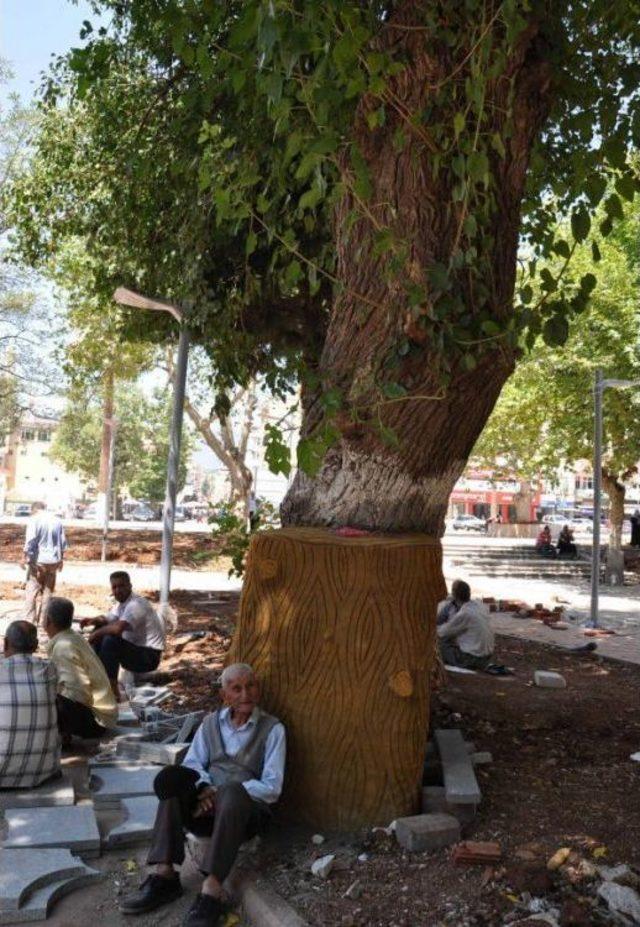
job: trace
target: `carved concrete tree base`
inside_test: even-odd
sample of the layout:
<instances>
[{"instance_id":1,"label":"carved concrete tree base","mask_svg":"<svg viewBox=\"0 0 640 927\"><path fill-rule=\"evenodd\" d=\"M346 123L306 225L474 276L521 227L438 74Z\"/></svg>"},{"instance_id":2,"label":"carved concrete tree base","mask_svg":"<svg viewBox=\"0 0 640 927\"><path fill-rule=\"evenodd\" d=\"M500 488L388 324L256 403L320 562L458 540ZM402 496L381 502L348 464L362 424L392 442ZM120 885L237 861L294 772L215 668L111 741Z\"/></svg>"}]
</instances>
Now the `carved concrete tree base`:
<instances>
[{"instance_id":1,"label":"carved concrete tree base","mask_svg":"<svg viewBox=\"0 0 640 927\"><path fill-rule=\"evenodd\" d=\"M445 595L441 569L441 548L438 540L422 535L340 538L327 529L291 528L256 535L249 555L237 629L229 659L251 663L263 683L263 705L286 723L288 738L288 759L284 806L288 816L317 827L347 829L366 824L385 823L417 810L429 714L429 679L433 661L436 602Z\"/></svg>"}]
</instances>

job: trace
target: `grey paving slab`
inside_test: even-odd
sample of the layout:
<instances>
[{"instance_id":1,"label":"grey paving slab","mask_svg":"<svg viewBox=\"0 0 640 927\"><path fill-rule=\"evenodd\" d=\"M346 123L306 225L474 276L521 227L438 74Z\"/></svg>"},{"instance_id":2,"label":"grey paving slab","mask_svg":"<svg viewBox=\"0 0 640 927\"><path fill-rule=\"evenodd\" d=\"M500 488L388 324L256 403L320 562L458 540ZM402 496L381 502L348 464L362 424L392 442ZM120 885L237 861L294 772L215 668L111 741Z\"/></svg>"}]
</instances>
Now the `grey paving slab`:
<instances>
[{"instance_id":1,"label":"grey paving slab","mask_svg":"<svg viewBox=\"0 0 640 927\"><path fill-rule=\"evenodd\" d=\"M0 849L0 913L16 911L34 891L44 886L70 877L81 872L85 868L83 863L67 849L54 848L48 849Z\"/></svg>"},{"instance_id":2,"label":"grey paving slab","mask_svg":"<svg viewBox=\"0 0 640 927\"><path fill-rule=\"evenodd\" d=\"M114 802L124 798L153 794L153 782L158 773L158 767L154 765L143 765L133 763L126 765L117 765L91 768L91 781L92 797L97 807L107 804L113 806Z\"/></svg>"},{"instance_id":3,"label":"grey paving slab","mask_svg":"<svg viewBox=\"0 0 640 927\"><path fill-rule=\"evenodd\" d=\"M72 782L64 773L62 777L43 784L35 788L25 789L8 789L0 790L0 809L57 806L73 805L75 801L75 792Z\"/></svg>"},{"instance_id":4,"label":"grey paving slab","mask_svg":"<svg viewBox=\"0 0 640 927\"><path fill-rule=\"evenodd\" d=\"M21 906L17 911L5 912L0 911L0 925L33 922L46 920L55 902L72 891L102 879L104 874L83 864L81 869L74 875L57 881L44 886L35 891Z\"/></svg>"},{"instance_id":5,"label":"grey paving slab","mask_svg":"<svg viewBox=\"0 0 640 927\"><path fill-rule=\"evenodd\" d=\"M44 848L55 847L66 848L87 858L93 858L99 855L100 839L94 809L91 804L61 807L10 809L5 812L7 827L7 835L3 843L4 848Z\"/></svg>"},{"instance_id":6,"label":"grey paving slab","mask_svg":"<svg viewBox=\"0 0 640 927\"><path fill-rule=\"evenodd\" d=\"M472 762L461 732L454 729L449 730L437 729L435 733L435 738L441 758L446 798L447 802L453 805L466 804L479 805L481 798L481 792L474 771Z\"/></svg>"},{"instance_id":7,"label":"grey paving slab","mask_svg":"<svg viewBox=\"0 0 640 927\"><path fill-rule=\"evenodd\" d=\"M450 814L440 813L429 813L409 817L399 818L396 822L396 837L399 844L405 849L412 852L418 852L438 849L460 841L460 822Z\"/></svg>"},{"instance_id":8,"label":"grey paving slab","mask_svg":"<svg viewBox=\"0 0 640 927\"><path fill-rule=\"evenodd\" d=\"M106 844L107 848L134 846L149 841L152 832L158 805L158 799L154 795L135 798L126 798L122 800L121 805L125 815L125 820L110 831L107 837Z\"/></svg>"},{"instance_id":9,"label":"grey paving slab","mask_svg":"<svg viewBox=\"0 0 640 927\"><path fill-rule=\"evenodd\" d=\"M117 748L117 756L125 758L140 760L145 762L163 765L178 765L187 753L189 746L188 744L159 743L152 741L138 740L128 740L124 738L118 741Z\"/></svg>"}]
</instances>

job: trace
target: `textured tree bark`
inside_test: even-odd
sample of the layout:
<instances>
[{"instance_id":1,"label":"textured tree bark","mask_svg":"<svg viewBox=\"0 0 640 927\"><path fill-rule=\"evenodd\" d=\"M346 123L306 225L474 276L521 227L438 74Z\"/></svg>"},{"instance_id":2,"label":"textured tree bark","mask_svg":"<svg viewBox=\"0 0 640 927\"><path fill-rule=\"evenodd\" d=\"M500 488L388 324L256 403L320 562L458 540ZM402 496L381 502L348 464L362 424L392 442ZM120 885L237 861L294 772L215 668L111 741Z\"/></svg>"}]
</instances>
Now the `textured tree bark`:
<instances>
[{"instance_id":1,"label":"textured tree bark","mask_svg":"<svg viewBox=\"0 0 640 927\"><path fill-rule=\"evenodd\" d=\"M381 33L378 48L407 63L402 72L387 81L386 124L372 132L366 119L380 98L361 100L352 135L367 164L373 189L365 207L353 191L348 158L343 165L347 191L337 209L335 223L338 289L317 371L323 388L303 393L303 435L311 437L324 420L323 391L332 388L343 400L336 422L341 435L327 452L314 479L299 471L281 509L285 531L256 537L250 554L232 658L253 662L265 685L267 705L288 722L291 742L287 803L296 816L320 826L350 826L389 819L415 810L427 729L429 659L434 647L435 603L444 591L437 541L442 529L449 495L515 362L514 350L503 346L475 354L475 366L452 358L447 381L442 376L442 333L428 300L418 320L407 305L406 280L430 292L429 271L437 262L447 266L458 248L465 207L452 196L450 172L438 180L428 136L420 127L434 88L452 72L451 60L436 58L423 28L424 3L410 0L396 5ZM534 23L523 35L501 77L487 84L486 111L492 115L483 130L505 136L506 155L490 155L495 218L485 245L490 261L491 318L507 321L512 307L522 197L530 152L547 110L548 71ZM390 272L390 258L374 249L377 229L390 229L406 250L403 273ZM379 537L348 542L325 531L307 534L309 526L320 529L349 526L380 533ZM473 281L461 275L466 313L479 314ZM407 391L400 399L385 399L380 385L397 382ZM396 131L407 132L411 141L398 151ZM504 114L511 109L513 121L504 133ZM403 340L413 347L399 355L397 346ZM395 435L396 444L381 441L384 433ZM396 535L415 532L413 542Z\"/></svg>"},{"instance_id":2,"label":"textured tree bark","mask_svg":"<svg viewBox=\"0 0 640 927\"><path fill-rule=\"evenodd\" d=\"M242 597L241 618L228 659L251 663L263 684L263 704L284 721L287 728L288 752L284 809L290 817L317 827L348 829L367 823L387 824L397 816L415 812L418 807L429 709L429 676L433 662L435 607L445 590L441 575L440 543L425 536L343 538L325 530L299 528L260 533L253 540Z\"/></svg>"},{"instance_id":3,"label":"textured tree bark","mask_svg":"<svg viewBox=\"0 0 640 927\"><path fill-rule=\"evenodd\" d=\"M616 477L603 468L602 473L602 477L603 487L609 498L610 504L610 526L609 545L612 550L622 550L622 533L624 518L624 502L626 491L624 484L619 481Z\"/></svg>"}]
</instances>

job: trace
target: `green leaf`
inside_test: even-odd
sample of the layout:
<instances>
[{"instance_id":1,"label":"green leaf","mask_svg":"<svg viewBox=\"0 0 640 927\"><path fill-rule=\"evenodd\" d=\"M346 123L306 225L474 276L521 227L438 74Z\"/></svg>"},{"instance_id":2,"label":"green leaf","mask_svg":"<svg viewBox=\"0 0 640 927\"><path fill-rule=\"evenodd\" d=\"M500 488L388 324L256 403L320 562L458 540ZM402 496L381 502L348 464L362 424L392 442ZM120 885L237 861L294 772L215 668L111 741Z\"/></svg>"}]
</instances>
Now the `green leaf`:
<instances>
[{"instance_id":1,"label":"green leaf","mask_svg":"<svg viewBox=\"0 0 640 927\"><path fill-rule=\"evenodd\" d=\"M564 258L569 258L571 253L569 245L565 240L559 240L553 243L553 250L560 256Z\"/></svg>"},{"instance_id":2,"label":"green leaf","mask_svg":"<svg viewBox=\"0 0 640 927\"><path fill-rule=\"evenodd\" d=\"M587 210L583 206L572 213L571 220L571 225L572 233L576 241L580 242L585 240L589 233L591 225L591 219Z\"/></svg>"},{"instance_id":3,"label":"green leaf","mask_svg":"<svg viewBox=\"0 0 640 927\"><path fill-rule=\"evenodd\" d=\"M530 304L533 297L533 290L531 286L527 284L519 291L520 301L525 305Z\"/></svg>"},{"instance_id":4,"label":"green leaf","mask_svg":"<svg viewBox=\"0 0 640 927\"><path fill-rule=\"evenodd\" d=\"M540 271L541 287L544 291L549 293L557 291L557 280L553 276L549 269L545 267Z\"/></svg>"},{"instance_id":5,"label":"green leaf","mask_svg":"<svg viewBox=\"0 0 640 927\"><path fill-rule=\"evenodd\" d=\"M589 294L593 291L597 284L597 279L593 273L588 273L581 277L580 284L580 289Z\"/></svg>"},{"instance_id":6,"label":"green leaf","mask_svg":"<svg viewBox=\"0 0 640 927\"><path fill-rule=\"evenodd\" d=\"M551 347L564 345L567 339L569 332L569 327L567 319L563 316L555 314L545 321L542 331L543 338L546 344Z\"/></svg>"},{"instance_id":7,"label":"green leaf","mask_svg":"<svg viewBox=\"0 0 640 927\"><path fill-rule=\"evenodd\" d=\"M320 469L329 445L323 436L312 437L314 436L300 439L297 448L297 465L306 475L312 477L316 476Z\"/></svg>"},{"instance_id":8,"label":"green leaf","mask_svg":"<svg viewBox=\"0 0 640 927\"><path fill-rule=\"evenodd\" d=\"M633 201L636 191L636 181L632 174L625 173L617 178L615 184L615 189L622 197L628 201Z\"/></svg>"},{"instance_id":9,"label":"green leaf","mask_svg":"<svg viewBox=\"0 0 640 927\"><path fill-rule=\"evenodd\" d=\"M351 163L355 174L354 189L357 195L364 200L369 200L372 194L373 190L369 168L358 146L354 142L351 147Z\"/></svg>"},{"instance_id":10,"label":"green leaf","mask_svg":"<svg viewBox=\"0 0 640 927\"><path fill-rule=\"evenodd\" d=\"M482 151L473 151L469 156L467 160L467 168L469 176L473 182L483 182L487 186L489 175L489 162L486 153Z\"/></svg>"},{"instance_id":11,"label":"green leaf","mask_svg":"<svg viewBox=\"0 0 640 927\"><path fill-rule=\"evenodd\" d=\"M500 156L503 160L506 156L506 151L505 147L504 142L500 134L494 133L491 139L491 146Z\"/></svg>"},{"instance_id":12,"label":"green leaf","mask_svg":"<svg viewBox=\"0 0 640 927\"><path fill-rule=\"evenodd\" d=\"M265 427L265 435L263 440L263 444L265 448L264 456L270 471L275 474L282 474L287 477L291 474L291 452L289 447L285 440L281 429L276 426L268 423Z\"/></svg>"},{"instance_id":13,"label":"green leaf","mask_svg":"<svg viewBox=\"0 0 640 927\"><path fill-rule=\"evenodd\" d=\"M493 320L486 320L481 323L481 328L484 334L491 336L500 334L502 331L502 327L498 323Z\"/></svg>"},{"instance_id":14,"label":"green leaf","mask_svg":"<svg viewBox=\"0 0 640 927\"><path fill-rule=\"evenodd\" d=\"M386 383L381 386L381 391L384 396L389 399L396 399L401 398L407 395L407 390L401 383Z\"/></svg>"},{"instance_id":15,"label":"green leaf","mask_svg":"<svg viewBox=\"0 0 640 927\"><path fill-rule=\"evenodd\" d=\"M464 129L466 121L464 113L459 111L455 114L453 122L454 132L456 140L457 140Z\"/></svg>"},{"instance_id":16,"label":"green leaf","mask_svg":"<svg viewBox=\"0 0 640 927\"><path fill-rule=\"evenodd\" d=\"M601 253L598 245L596 241L592 241L592 258L594 263L598 263L601 259Z\"/></svg>"},{"instance_id":17,"label":"green leaf","mask_svg":"<svg viewBox=\"0 0 640 927\"><path fill-rule=\"evenodd\" d=\"M473 237L476 235L478 226L474 214L468 214L465 219L463 225L463 229L465 233L468 237Z\"/></svg>"},{"instance_id":18,"label":"green leaf","mask_svg":"<svg viewBox=\"0 0 640 927\"><path fill-rule=\"evenodd\" d=\"M451 282L448 269L443 263L437 263L428 269L427 276L431 285L434 290L445 291L449 289L451 285Z\"/></svg>"},{"instance_id":19,"label":"green leaf","mask_svg":"<svg viewBox=\"0 0 640 927\"><path fill-rule=\"evenodd\" d=\"M257 243L257 235L252 230L247 236L245 247L246 256L250 256L254 251L256 247Z\"/></svg>"},{"instance_id":20,"label":"green leaf","mask_svg":"<svg viewBox=\"0 0 640 927\"><path fill-rule=\"evenodd\" d=\"M605 201L604 205L607 216L611 219L622 219L624 215L624 212L620 198L615 194L611 194Z\"/></svg>"},{"instance_id":21,"label":"green leaf","mask_svg":"<svg viewBox=\"0 0 640 927\"><path fill-rule=\"evenodd\" d=\"M399 447L400 442L397 433L391 428L379 422L377 427L380 435L384 443L392 447Z\"/></svg>"},{"instance_id":22,"label":"green leaf","mask_svg":"<svg viewBox=\"0 0 640 927\"><path fill-rule=\"evenodd\" d=\"M337 388L333 387L322 394L320 398L320 403L327 412L331 413L339 411L342 407L342 392Z\"/></svg>"}]
</instances>

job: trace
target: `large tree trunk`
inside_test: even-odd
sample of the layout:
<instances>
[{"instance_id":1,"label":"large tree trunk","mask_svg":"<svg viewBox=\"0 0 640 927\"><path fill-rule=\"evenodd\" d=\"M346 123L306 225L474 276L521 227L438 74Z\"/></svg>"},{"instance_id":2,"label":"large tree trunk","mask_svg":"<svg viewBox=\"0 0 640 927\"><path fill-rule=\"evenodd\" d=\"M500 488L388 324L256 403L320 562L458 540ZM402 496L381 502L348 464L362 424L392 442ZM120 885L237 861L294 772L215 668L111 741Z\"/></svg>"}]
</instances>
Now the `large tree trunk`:
<instances>
[{"instance_id":1,"label":"large tree trunk","mask_svg":"<svg viewBox=\"0 0 640 927\"><path fill-rule=\"evenodd\" d=\"M610 525L609 542L609 548L618 551L622 550L622 534L624 518L624 504L626 489L625 485L603 467L602 474L603 487L609 498L610 505L609 518Z\"/></svg>"},{"instance_id":2,"label":"large tree trunk","mask_svg":"<svg viewBox=\"0 0 640 927\"><path fill-rule=\"evenodd\" d=\"M292 818L315 826L348 829L366 822L388 824L395 816L412 813L418 804L429 703L429 682L434 646L432 627L437 602L443 595L440 543L422 535L339 539L327 530L297 528L258 533L253 541L242 599L242 618L229 659L250 662L263 682L263 703L287 725L288 767L285 808Z\"/></svg>"},{"instance_id":3,"label":"large tree trunk","mask_svg":"<svg viewBox=\"0 0 640 927\"><path fill-rule=\"evenodd\" d=\"M431 293L429 271L436 263L448 266L459 245L466 204L453 198L451 172L437 172L418 116L433 104L433 86L448 79L453 65L448 57L436 58L425 35L422 3L402 3L382 30L379 47L408 65L390 81L385 125L372 132L366 120L380 99L362 98L352 135L368 166L373 189L365 207L352 189L349 161L343 163L347 190L336 212L337 291L319 367L322 389L303 393L303 436L313 436L322 424L325 407L321 393L331 388L343 401L336 422L341 434L326 453L315 478L299 472L281 508L284 525L324 528L353 526L381 533L418 532L436 538L441 534L449 496L513 366L514 350L498 338L492 349L465 359L453 345L446 378L442 366L443 335L429 298L418 318L409 306L404 282L410 281ZM397 755L407 748L407 730L420 731L420 750L426 741L428 700L416 684L417 662L430 652L432 641L425 638L425 622L433 635L436 600L444 588L439 570L428 569L425 587L403 584L412 573L409 551L389 536L375 542L394 554L392 571L371 564L365 572L349 565L339 539L323 541L324 569L316 572L317 551L302 550L289 561L278 556L280 596L270 596L256 574L261 557L255 541L248 567L234 656L255 659L272 703L291 724L293 744L304 743L304 757L295 746L290 765L297 813L315 821L360 823L406 813L418 793L420 770L411 745L411 762L399 767ZM523 189L530 151L546 112L547 71L534 24L521 37L501 78L486 85L490 130L505 135L506 155L490 157L495 207L490 236L484 243L490 263L491 318L507 321L512 305ZM421 644L411 663L413 691L401 700L366 703L366 693L383 692L389 672L387 656L394 637L398 648L402 639ZM335 689L329 686L322 704L330 719L331 735L315 744L310 727L318 721L306 697L300 712L301 675L288 666L307 666L313 698L319 696L318 682L341 681ZM379 254L374 245L379 227L388 228L407 250L401 272L393 271L388 253ZM375 757L358 735L358 725L368 726L373 713L382 745ZM473 282L459 272L466 314L479 315ZM342 796L336 782L348 763L355 765L348 792ZM381 386L398 382L407 395L388 399ZM330 774L335 777L318 804L318 782ZM299 562L305 566L304 595L294 594L300 574ZM400 130L410 135L409 143L399 148L394 134ZM367 541L352 541L353 557L361 556ZM317 625L332 628L323 647ZM351 646L334 646L336 640L347 642L351 633L358 638ZM386 788L367 790L369 775ZM377 602L376 620L367 620L372 601ZM502 122L512 105L509 129Z\"/></svg>"}]
</instances>

